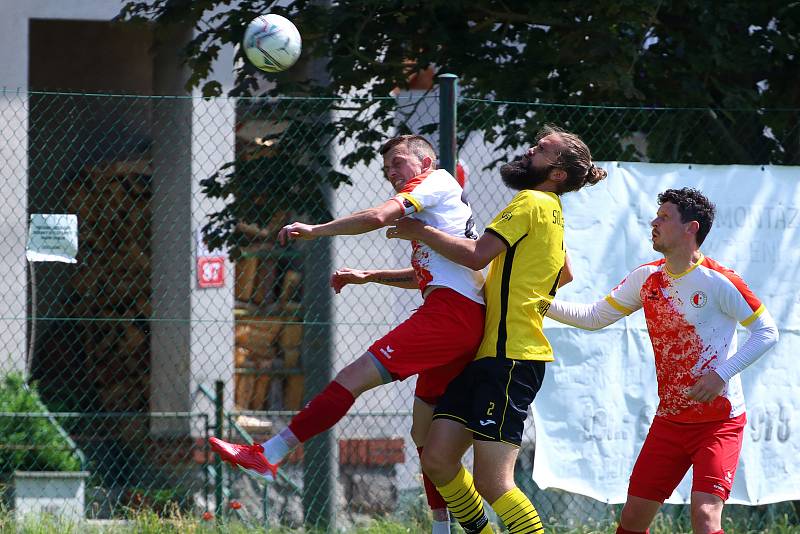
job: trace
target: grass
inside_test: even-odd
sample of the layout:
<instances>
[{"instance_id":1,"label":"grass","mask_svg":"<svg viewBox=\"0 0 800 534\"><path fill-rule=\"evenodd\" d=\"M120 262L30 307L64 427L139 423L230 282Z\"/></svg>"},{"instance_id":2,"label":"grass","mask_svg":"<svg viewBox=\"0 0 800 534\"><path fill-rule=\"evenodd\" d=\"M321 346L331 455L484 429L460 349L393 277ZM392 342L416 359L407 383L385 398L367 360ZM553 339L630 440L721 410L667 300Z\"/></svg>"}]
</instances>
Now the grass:
<instances>
[{"instance_id":1,"label":"grass","mask_svg":"<svg viewBox=\"0 0 800 534\"><path fill-rule=\"evenodd\" d=\"M227 520L219 524L213 519L206 521L198 517L183 515L177 512L167 519L151 512L136 512L126 521L110 523L76 523L57 519L51 516L29 517L20 524L15 524L12 513L0 509L0 533L19 534L221 534L323 534L319 532L284 528L273 528L269 529L235 520ZM375 519L367 525L347 530L348 534L404 534L429 532L429 526L413 522L409 524L386 519ZM767 528L753 528L734 524L732 520L726 520L724 526L726 534L800 534L800 525L791 525L789 517L776 518ZM651 529L651 534L692 534L687 517L674 518L659 515ZM572 528L548 528L546 532L556 534L615 534L615 525ZM456 527L453 534L461 534L461 529Z\"/></svg>"},{"instance_id":2,"label":"grass","mask_svg":"<svg viewBox=\"0 0 800 534\"><path fill-rule=\"evenodd\" d=\"M758 527L734 523L723 516L723 527L725 534L800 534L800 525L796 524L792 525L789 518L785 516L766 526ZM650 534L693 534L689 518L675 519L658 515L650 528ZM577 528L556 528L548 529L547 532L553 534L615 534L616 524L599 527L585 526Z\"/></svg>"}]
</instances>

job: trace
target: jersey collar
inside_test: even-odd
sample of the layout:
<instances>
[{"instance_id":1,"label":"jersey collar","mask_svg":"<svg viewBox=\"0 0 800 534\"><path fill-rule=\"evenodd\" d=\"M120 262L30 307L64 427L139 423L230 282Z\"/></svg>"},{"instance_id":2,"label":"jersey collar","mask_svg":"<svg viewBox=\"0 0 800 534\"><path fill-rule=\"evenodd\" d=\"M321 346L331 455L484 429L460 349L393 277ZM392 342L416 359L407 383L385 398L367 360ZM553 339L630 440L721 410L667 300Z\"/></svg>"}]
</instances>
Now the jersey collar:
<instances>
[{"instance_id":1,"label":"jersey collar","mask_svg":"<svg viewBox=\"0 0 800 534\"><path fill-rule=\"evenodd\" d=\"M664 272L669 276L674 279L680 278L686 275L698 267L705 260L705 256L701 253L699 259L686 270L683 272L675 274L671 273L667 267L666 261L664 264Z\"/></svg>"}]
</instances>

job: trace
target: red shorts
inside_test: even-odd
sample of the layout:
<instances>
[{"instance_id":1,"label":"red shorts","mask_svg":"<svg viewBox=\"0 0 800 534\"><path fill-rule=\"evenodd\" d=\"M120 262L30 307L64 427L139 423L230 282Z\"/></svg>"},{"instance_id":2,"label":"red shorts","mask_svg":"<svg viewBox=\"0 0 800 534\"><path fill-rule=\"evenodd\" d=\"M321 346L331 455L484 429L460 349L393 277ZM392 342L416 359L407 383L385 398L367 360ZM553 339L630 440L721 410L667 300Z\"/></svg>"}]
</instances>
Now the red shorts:
<instances>
[{"instance_id":1,"label":"red shorts","mask_svg":"<svg viewBox=\"0 0 800 534\"><path fill-rule=\"evenodd\" d=\"M436 404L451 380L460 373L469 362L473 360L483 336L485 307L448 288L435 288L421 305L409 318L367 349L395 380L403 380L418 373L415 396L430 404Z\"/></svg>"},{"instance_id":2,"label":"red shorts","mask_svg":"<svg viewBox=\"0 0 800 534\"><path fill-rule=\"evenodd\" d=\"M691 465L693 469L692 490L717 495L724 501L728 499L732 487L742 443L747 415L742 414L734 418L720 421L696 423L673 422L662 417L655 417L632 472L628 493L633 496L662 502L668 498L680 482Z\"/></svg>"}]
</instances>

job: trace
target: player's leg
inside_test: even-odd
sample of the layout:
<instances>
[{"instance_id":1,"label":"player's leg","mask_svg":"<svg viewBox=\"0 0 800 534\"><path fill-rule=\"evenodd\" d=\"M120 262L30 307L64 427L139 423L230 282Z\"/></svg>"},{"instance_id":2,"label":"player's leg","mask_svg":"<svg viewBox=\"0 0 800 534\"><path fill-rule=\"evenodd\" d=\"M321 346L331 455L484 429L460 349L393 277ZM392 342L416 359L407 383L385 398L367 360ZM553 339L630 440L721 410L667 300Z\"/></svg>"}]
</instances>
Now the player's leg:
<instances>
[{"instance_id":1,"label":"player's leg","mask_svg":"<svg viewBox=\"0 0 800 534\"><path fill-rule=\"evenodd\" d=\"M693 491L691 495L691 517L693 532L696 534L723 534L724 532L721 527L721 519L724 502L719 496L703 492Z\"/></svg>"},{"instance_id":2,"label":"player's leg","mask_svg":"<svg viewBox=\"0 0 800 534\"><path fill-rule=\"evenodd\" d=\"M427 369L450 362L463 352L462 344L474 344L472 337L480 338L483 324L483 306L447 289L435 289L410 317L372 345L365 354L339 372L334 380L302 409L280 433L261 445L235 445L216 438L210 438L211 447L225 461L239 466L249 473L268 479L274 478L277 465L299 444L330 428L344 416L360 394L369 389L394 380L401 380ZM479 333L465 334L459 329L479 325ZM461 332L461 336L452 336L455 331Z\"/></svg>"},{"instance_id":3,"label":"player's leg","mask_svg":"<svg viewBox=\"0 0 800 534\"><path fill-rule=\"evenodd\" d=\"M480 440L475 439L473 444L474 454L474 467L476 486L480 494L490 503L494 502L507 492L516 486L514 479L514 467L519 452L519 448L506 443Z\"/></svg>"},{"instance_id":4,"label":"player's leg","mask_svg":"<svg viewBox=\"0 0 800 534\"><path fill-rule=\"evenodd\" d=\"M535 507L516 485L514 478L514 468L518 454L529 406L540 389L545 374L545 363L538 361L522 361L492 358L476 361L483 377L480 386L482 393L478 396L473 418L466 426L474 432L475 483L481 495L488 501L511 533L544 533L544 528Z\"/></svg>"},{"instance_id":5,"label":"player's leg","mask_svg":"<svg viewBox=\"0 0 800 534\"><path fill-rule=\"evenodd\" d=\"M620 516L620 523L616 531L617 534L639 534L649 532L649 526L660 508L663 502L654 500L646 499L628 494L627 499Z\"/></svg>"},{"instance_id":6,"label":"player's leg","mask_svg":"<svg viewBox=\"0 0 800 534\"><path fill-rule=\"evenodd\" d=\"M422 458L429 428L431 423L434 409L444 395L448 386L474 358L474 354L480 342L480 335L469 336L461 335L462 339L473 338L471 343L452 343L453 348L461 347L461 355L453 351L450 363L423 371L418 374L415 393L414 414L414 422L412 428L412 437ZM447 505L431 480L423 469L422 474L424 487L428 503L432 511L434 534L446 534L450 527ZM479 316L476 322L480 322Z\"/></svg>"},{"instance_id":7,"label":"player's leg","mask_svg":"<svg viewBox=\"0 0 800 534\"><path fill-rule=\"evenodd\" d=\"M542 384L545 370L544 362L486 358L471 363L464 372L451 383L443 399L436 408L434 424L428 442L431 456L422 464L455 514L451 500L453 495L463 498L474 507L470 510L483 515L481 495L487 499L512 533L543 533L544 529L535 507L514 483L514 469L528 408ZM463 441L472 432L475 463L475 481L460 464L457 447L451 447L446 455L439 451L438 423L446 419L453 440L457 442L459 433ZM450 477L454 478L444 486L439 485Z\"/></svg>"},{"instance_id":8,"label":"player's leg","mask_svg":"<svg viewBox=\"0 0 800 534\"><path fill-rule=\"evenodd\" d=\"M672 493L691 465L691 456L686 447L685 425L674 423L657 416L653 422L631 473L627 500L621 513L618 534L641 533L647 532L652 521L663 503Z\"/></svg>"},{"instance_id":9,"label":"player's leg","mask_svg":"<svg viewBox=\"0 0 800 534\"><path fill-rule=\"evenodd\" d=\"M465 428L465 421L471 416L474 391L479 375L475 373L476 362L472 361L456 378L452 380L435 408L434 417L426 441L426 447L422 457L423 470L435 485L437 490L446 502L450 511L467 534L487 534L492 532L483 505L483 500L476 490L471 473L465 469L461 462L462 457L472 443L473 433ZM425 375L418 380L418 389L425 384L429 376Z\"/></svg>"},{"instance_id":10,"label":"player's leg","mask_svg":"<svg viewBox=\"0 0 800 534\"><path fill-rule=\"evenodd\" d=\"M746 421L744 414L730 420L691 424L694 429L690 437L693 471L693 480L691 504L691 519L694 532L700 534L722 534L722 514L724 503L730 495L741 449Z\"/></svg>"},{"instance_id":11,"label":"player's leg","mask_svg":"<svg viewBox=\"0 0 800 534\"><path fill-rule=\"evenodd\" d=\"M475 440L473 444L475 463L475 481L478 492L487 500L506 526L510 534L519 533L544 534L544 528L536 509L530 500L516 485L514 478L514 468L519 450L519 446L497 441Z\"/></svg>"},{"instance_id":12,"label":"player's leg","mask_svg":"<svg viewBox=\"0 0 800 534\"><path fill-rule=\"evenodd\" d=\"M294 416L287 427L277 438L282 434L290 449L329 429L346 415L356 398L366 391L392 380L391 376L386 372L370 353L366 352L339 372L331 383ZM270 441L264 443L265 454L270 462L276 463L282 461L288 452L281 449L271 450Z\"/></svg>"},{"instance_id":13,"label":"player's leg","mask_svg":"<svg viewBox=\"0 0 800 534\"><path fill-rule=\"evenodd\" d=\"M412 437L422 458L433 408L444 394L449 384L473 359L482 337L485 311L483 306L448 288L437 288L427 296L423 307L414 314L412 319L396 328L403 333L402 340L396 339L390 343L376 345L372 348L387 368L391 369L393 376L402 377L417 374ZM434 532L443 533L450 531L446 504L430 479L423 471L423 483L434 521Z\"/></svg>"},{"instance_id":14,"label":"player's leg","mask_svg":"<svg viewBox=\"0 0 800 534\"><path fill-rule=\"evenodd\" d=\"M367 352L340 371L332 382L309 402L298 414L293 417L288 426L263 444L243 445L231 444L217 438L210 438L211 447L223 460L239 467L251 474L270 480L274 480L277 470L277 466L295 447L322 432L329 429L345 415L361 393L384 383L391 381L391 377L371 354Z\"/></svg>"},{"instance_id":15,"label":"player's leg","mask_svg":"<svg viewBox=\"0 0 800 534\"><path fill-rule=\"evenodd\" d=\"M450 532L450 525L447 505L428 476L422 471L423 485L427 501L432 513L432 534L446 534ZM434 405L415 397L413 402L411 437L415 444L421 461L424 452L424 448L432 420Z\"/></svg>"},{"instance_id":16,"label":"player's leg","mask_svg":"<svg viewBox=\"0 0 800 534\"><path fill-rule=\"evenodd\" d=\"M472 433L465 428L463 424L451 419L438 418L433 420L426 442L426 448L422 456L423 469L447 504L450 511L467 534L489 534L493 532L489 524L483 505L483 500L476 490L472 476L461 463L461 459L472 442Z\"/></svg>"}]
</instances>

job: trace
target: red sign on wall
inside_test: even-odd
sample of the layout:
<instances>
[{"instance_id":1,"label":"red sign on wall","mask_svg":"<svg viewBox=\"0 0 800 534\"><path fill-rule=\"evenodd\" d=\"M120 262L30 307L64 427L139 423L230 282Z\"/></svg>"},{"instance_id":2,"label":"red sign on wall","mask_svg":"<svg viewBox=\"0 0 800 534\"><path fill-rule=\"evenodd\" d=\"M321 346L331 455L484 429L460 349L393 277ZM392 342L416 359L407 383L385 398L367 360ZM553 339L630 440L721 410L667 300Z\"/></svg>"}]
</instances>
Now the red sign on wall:
<instances>
[{"instance_id":1,"label":"red sign on wall","mask_svg":"<svg viewBox=\"0 0 800 534\"><path fill-rule=\"evenodd\" d=\"M203 257L197 258L197 270L198 286L201 288L223 287L225 283L224 279L225 267L225 261L223 257Z\"/></svg>"}]
</instances>

